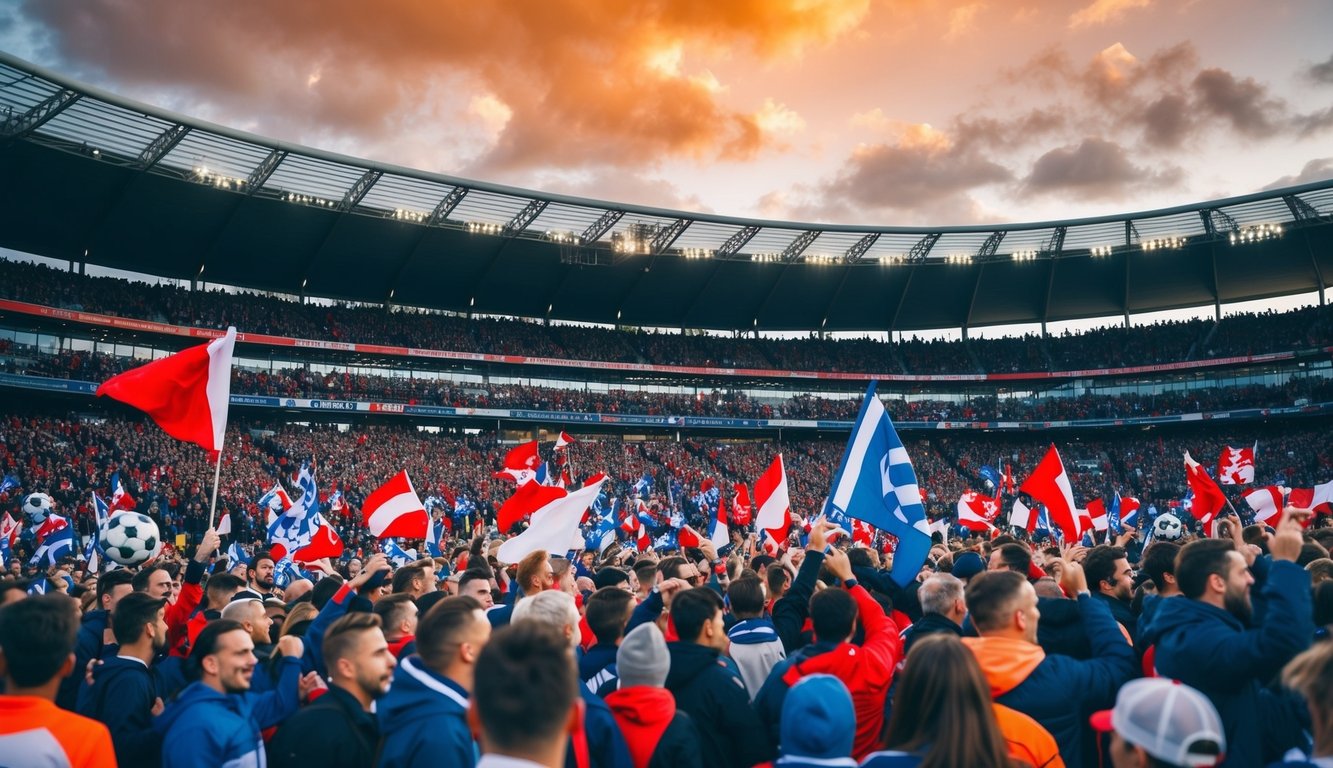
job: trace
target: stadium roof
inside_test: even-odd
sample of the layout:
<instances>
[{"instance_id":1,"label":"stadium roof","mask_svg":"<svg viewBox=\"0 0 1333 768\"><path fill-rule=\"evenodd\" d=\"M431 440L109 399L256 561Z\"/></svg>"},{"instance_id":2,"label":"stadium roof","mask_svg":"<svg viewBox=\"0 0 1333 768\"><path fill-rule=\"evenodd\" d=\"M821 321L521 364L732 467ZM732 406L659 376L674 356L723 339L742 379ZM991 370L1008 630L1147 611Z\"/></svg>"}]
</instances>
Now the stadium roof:
<instances>
[{"instance_id":1,"label":"stadium roof","mask_svg":"<svg viewBox=\"0 0 1333 768\"><path fill-rule=\"evenodd\" d=\"M717 216L547 194L377 163L259 137L120 98L0 52L0 247L161 276L373 303L386 302L458 311L638 326L752 330L909 330L1043 322L1143 312L1325 290L1333 270L1333 180L1162 210L1063 221L943 227L814 224Z\"/></svg>"}]
</instances>

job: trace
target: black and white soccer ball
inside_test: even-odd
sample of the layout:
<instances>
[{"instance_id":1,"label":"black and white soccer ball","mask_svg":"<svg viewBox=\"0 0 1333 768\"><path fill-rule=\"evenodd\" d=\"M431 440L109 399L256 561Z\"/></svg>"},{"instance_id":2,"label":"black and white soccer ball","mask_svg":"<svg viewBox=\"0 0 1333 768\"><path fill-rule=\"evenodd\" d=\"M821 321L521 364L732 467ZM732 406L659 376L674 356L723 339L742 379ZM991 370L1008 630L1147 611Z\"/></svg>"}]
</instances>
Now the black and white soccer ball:
<instances>
[{"instance_id":1,"label":"black and white soccer ball","mask_svg":"<svg viewBox=\"0 0 1333 768\"><path fill-rule=\"evenodd\" d=\"M138 512L125 511L112 515L99 529L99 544L107 557L124 566L137 566L158 555L162 547L162 543L158 526L151 518Z\"/></svg>"},{"instance_id":2,"label":"black and white soccer ball","mask_svg":"<svg viewBox=\"0 0 1333 768\"><path fill-rule=\"evenodd\" d=\"M33 526L40 526L54 510L54 500L46 493L33 493L25 497L22 506L22 512Z\"/></svg>"},{"instance_id":3,"label":"black and white soccer ball","mask_svg":"<svg viewBox=\"0 0 1333 768\"><path fill-rule=\"evenodd\" d=\"M1152 525L1152 536L1156 539L1166 541L1176 541L1182 538L1184 534L1184 524L1178 516L1168 513L1164 513L1157 517Z\"/></svg>"}]
</instances>

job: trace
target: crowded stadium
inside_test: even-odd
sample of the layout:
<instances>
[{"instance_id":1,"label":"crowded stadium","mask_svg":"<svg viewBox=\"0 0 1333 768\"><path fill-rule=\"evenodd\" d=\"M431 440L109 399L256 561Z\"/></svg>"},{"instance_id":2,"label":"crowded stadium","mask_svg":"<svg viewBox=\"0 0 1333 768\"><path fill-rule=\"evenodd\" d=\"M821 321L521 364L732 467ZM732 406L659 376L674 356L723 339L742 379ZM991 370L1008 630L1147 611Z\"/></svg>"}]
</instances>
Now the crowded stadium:
<instances>
[{"instance_id":1,"label":"crowded stadium","mask_svg":"<svg viewBox=\"0 0 1333 768\"><path fill-rule=\"evenodd\" d=\"M1136 212L939 226L810 223L605 201L434 173L274 138L137 101L0 50L0 765L463 768L1200 766L1333 765L1333 414L1333 177Z\"/></svg>"}]
</instances>

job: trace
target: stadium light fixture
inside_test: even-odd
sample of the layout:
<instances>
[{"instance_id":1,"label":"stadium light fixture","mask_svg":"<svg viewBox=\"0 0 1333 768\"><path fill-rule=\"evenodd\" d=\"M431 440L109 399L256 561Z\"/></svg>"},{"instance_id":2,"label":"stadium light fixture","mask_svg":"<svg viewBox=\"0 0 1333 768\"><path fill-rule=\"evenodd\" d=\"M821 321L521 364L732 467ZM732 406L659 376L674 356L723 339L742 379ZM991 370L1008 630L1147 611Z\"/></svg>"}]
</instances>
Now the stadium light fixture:
<instances>
[{"instance_id":1,"label":"stadium light fixture","mask_svg":"<svg viewBox=\"0 0 1333 768\"><path fill-rule=\"evenodd\" d=\"M1173 236L1171 237L1150 239L1141 243L1141 246L1144 251L1149 251L1169 249L1179 249L1185 246L1188 242L1188 238Z\"/></svg>"},{"instance_id":2,"label":"stadium light fixture","mask_svg":"<svg viewBox=\"0 0 1333 768\"><path fill-rule=\"evenodd\" d=\"M953 253L947 255L944 259L945 263L955 265L966 265L972 263L972 255L968 253Z\"/></svg>"},{"instance_id":3,"label":"stadium light fixture","mask_svg":"<svg viewBox=\"0 0 1333 768\"><path fill-rule=\"evenodd\" d=\"M1250 244L1268 240L1280 238L1283 234L1283 227L1279 224L1262 224L1247 226L1229 234L1229 240L1232 245Z\"/></svg>"},{"instance_id":4,"label":"stadium light fixture","mask_svg":"<svg viewBox=\"0 0 1333 768\"><path fill-rule=\"evenodd\" d=\"M499 235L503 229L502 225L493 223L469 221L465 223L465 231L472 234L493 235Z\"/></svg>"},{"instance_id":5,"label":"stadium light fixture","mask_svg":"<svg viewBox=\"0 0 1333 768\"><path fill-rule=\"evenodd\" d=\"M767 263L775 262L779 260L781 254L770 252L751 253L750 258L752 262Z\"/></svg>"},{"instance_id":6,"label":"stadium light fixture","mask_svg":"<svg viewBox=\"0 0 1333 768\"><path fill-rule=\"evenodd\" d=\"M192 169L194 180L199 183L210 185L219 189L238 189L244 186L245 180L240 178L218 173L210 169L205 165L199 165ZM94 150L95 156L100 153Z\"/></svg>"},{"instance_id":7,"label":"stadium light fixture","mask_svg":"<svg viewBox=\"0 0 1333 768\"><path fill-rule=\"evenodd\" d=\"M563 230L549 230L545 232L546 239L557 243L578 245L582 242L581 237L569 231Z\"/></svg>"},{"instance_id":8,"label":"stadium light fixture","mask_svg":"<svg viewBox=\"0 0 1333 768\"><path fill-rule=\"evenodd\" d=\"M878 262L882 265L886 266L893 265L899 265L905 263L907 258L906 254L886 254L878 256Z\"/></svg>"},{"instance_id":9,"label":"stadium light fixture","mask_svg":"<svg viewBox=\"0 0 1333 768\"><path fill-rule=\"evenodd\" d=\"M809 254L805 256L805 261L810 264L822 266L832 264L836 261L834 257L826 254L819 253L817 254Z\"/></svg>"},{"instance_id":10,"label":"stadium light fixture","mask_svg":"<svg viewBox=\"0 0 1333 768\"><path fill-rule=\"evenodd\" d=\"M633 255L648 254L651 248L653 228L649 226L636 224L629 227L624 230L612 233L611 239L613 250L617 253Z\"/></svg>"},{"instance_id":11,"label":"stadium light fixture","mask_svg":"<svg viewBox=\"0 0 1333 768\"><path fill-rule=\"evenodd\" d=\"M1093 257L1106 257L1111 255L1114 247L1107 245L1109 246L1098 246L1091 248L1090 252Z\"/></svg>"},{"instance_id":12,"label":"stadium light fixture","mask_svg":"<svg viewBox=\"0 0 1333 768\"><path fill-rule=\"evenodd\" d=\"M690 260L707 259L711 259L716 254L712 249L702 248L683 248L680 252L683 257Z\"/></svg>"},{"instance_id":13,"label":"stadium light fixture","mask_svg":"<svg viewBox=\"0 0 1333 768\"><path fill-rule=\"evenodd\" d=\"M400 208L395 208L392 213L391 218L397 220L418 223L424 222L429 214L421 212Z\"/></svg>"},{"instance_id":14,"label":"stadium light fixture","mask_svg":"<svg viewBox=\"0 0 1333 768\"><path fill-rule=\"evenodd\" d=\"M1035 260L1037 256L1037 251L1029 249L1029 250L1016 251L1011 254L1011 260L1015 262L1029 262Z\"/></svg>"}]
</instances>

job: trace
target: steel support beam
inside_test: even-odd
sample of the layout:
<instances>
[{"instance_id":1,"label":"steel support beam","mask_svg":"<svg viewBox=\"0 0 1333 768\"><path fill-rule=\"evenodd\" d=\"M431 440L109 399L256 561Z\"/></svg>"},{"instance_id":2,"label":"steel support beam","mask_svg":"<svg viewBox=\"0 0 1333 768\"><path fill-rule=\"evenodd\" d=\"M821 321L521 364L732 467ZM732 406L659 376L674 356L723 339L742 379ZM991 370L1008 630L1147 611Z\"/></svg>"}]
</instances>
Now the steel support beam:
<instances>
[{"instance_id":1,"label":"steel support beam","mask_svg":"<svg viewBox=\"0 0 1333 768\"><path fill-rule=\"evenodd\" d=\"M733 234L720 246L715 255L719 258L729 258L739 254L741 250L751 239L758 234L761 228L757 226L751 225L742 228Z\"/></svg>"},{"instance_id":2,"label":"steel support beam","mask_svg":"<svg viewBox=\"0 0 1333 768\"><path fill-rule=\"evenodd\" d=\"M672 246L693 222L687 219L677 219L667 226L659 228L653 236L649 248L650 255L657 256Z\"/></svg>"},{"instance_id":3,"label":"steel support beam","mask_svg":"<svg viewBox=\"0 0 1333 768\"><path fill-rule=\"evenodd\" d=\"M880 233L870 233L863 237L850 247L844 254L842 259L844 263L853 263L860 260L880 238Z\"/></svg>"},{"instance_id":4,"label":"steel support beam","mask_svg":"<svg viewBox=\"0 0 1333 768\"><path fill-rule=\"evenodd\" d=\"M1056 227L1052 232L1051 236L1046 242L1043 248L1043 252L1053 257L1059 257L1063 249L1063 245L1067 232L1067 227Z\"/></svg>"},{"instance_id":5,"label":"steel support beam","mask_svg":"<svg viewBox=\"0 0 1333 768\"><path fill-rule=\"evenodd\" d=\"M1295 221L1301 223L1321 220L1322 218L1316 209L1307 202L1300 198L1294 195L1286 195L1282 197L1291 212Z\"/></svg>"},{"instance_id":6,"label":"steel support beam","mask_svg":"<svg viewBox=\"0 0 1333 768\"><path fill-rule=\"evenodd\" d=\"M580 237L580 244L592 244L602 239L625 215L625 211L615 210L606 210L590 225L584 230Z\"/></svg>"},{"instance_id":7,"label":"steel support beam","mask_svg":"<svg viewBox=\"0 0 1333 768\"><path fill-rule=\"evenodd\" d=\"M787 263L795 262L814 242L822 233L822 231L814 230L808 230L799 234L782 252L780 256L781 261Z\"/></svg>"},{"instance_id":8,"label":"steel support beam","mask_svg":"<svg viewBox=\"0 0 1333 768\"><path fill-rule=\"evenodd\" d=\"M288 155L287 151L274 149L253 169L247 178L245 192L247 196L252 195L264 185Z\"/></svg>"},{"instance_id":9,"label":"steel support beam","mask_svg":"<svg viewBox=\"0 0 1333 768\"><path fill-rule=\"evenodd\" d=\"M10 138L23 138L79 100L82 95L70 89L64 89L53 94L21 114L11 116L0 124L0 135Z\"/></svg>"},{"instance_id":10,"label":"steel support beam","mask_svg":"<svg viewBox=\"0 0 1333 768\"><path fill-rule=\"evenodd\" d=\"M353 210L369 192L374 185L382 177L382 172L375 170L368 170L352 185L344 195L339 205L339 211L346 212Z\"/></svg>"},{"instance_id":11,"label":"steel support beam","mask_svg":"<svg viewBox=\"0 0 1333 768\"><path fill-rule=\"evenodd\" d=\"M451 190L435 207L425 222L427 226L440 226L462 201L468 193L468 188L460 186Z\"/></svg>"},{"instance_id":12,"label":"steel support beam","mask_svg":"<svg viewBox=\"0 0 1333 768\"><path fill-rule=\"evenodd\" d=\"M990 234L979 249L976 255L977 261L985 261L994 257L1001 243L1007 234L1007 231L997 231Z\"/></svg>"},{"instance_id":13,"label":"steel support beam","mask_svg":"<svg viewBox=\"0 0 1333 768\"><path fill-rule=\"evenodd\" d=\"M932 233L927 235L911 247L908 256L908 262L915 264L924 262L931 250L941 237L941 233Z\"/></svg>"},{"instance_id":14,"label":"steel support beam","mask_svg":"<svg viewBox=\"0 0 1333 768\"><path fill-rule=\"evenodd\" d=\"M136 162L136 166L142 170L147 170L153 167L167 154L190 132L190 128L182 124L176 124L167 129L160 134L142 150Z\"/></svg>"},{"instance_id":15,"label":"steel support beam","mask_svg":"<svg viewBox=\"0 0 1333 768\"><path fill-rule=\"evenodd\" d=\"M545 209L550 201L535 199L528 202L526 206L504 225L503 235L512 238L522 233Z\"/></svg>"}]
</instances>

